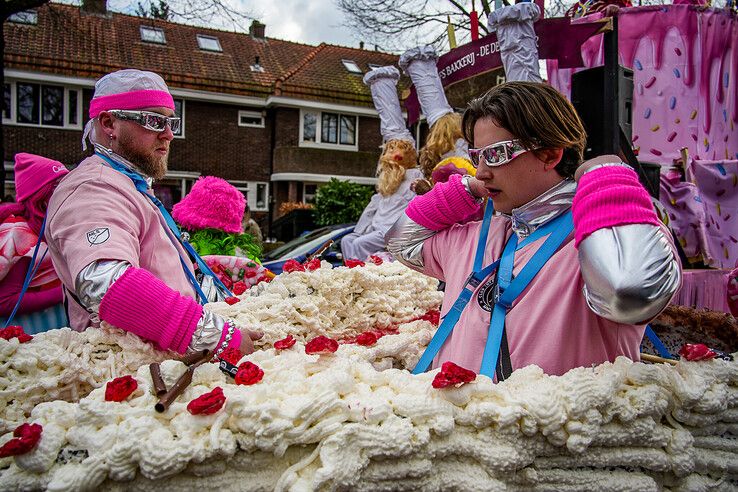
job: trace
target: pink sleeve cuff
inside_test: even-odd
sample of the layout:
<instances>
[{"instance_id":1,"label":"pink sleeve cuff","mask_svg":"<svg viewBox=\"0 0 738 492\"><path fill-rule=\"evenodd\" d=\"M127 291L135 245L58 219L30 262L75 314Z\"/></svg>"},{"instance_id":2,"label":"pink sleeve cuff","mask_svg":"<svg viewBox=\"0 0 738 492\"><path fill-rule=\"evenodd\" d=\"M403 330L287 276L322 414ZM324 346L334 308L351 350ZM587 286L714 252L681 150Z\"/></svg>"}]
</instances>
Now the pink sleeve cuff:
<instances>
[{"instance_id":1,"label":"pink sleeve cuff","mask_svg":"<svg viewBox=\"0 0 738 492\"><path fill-rule=\"evenodd\" d=\"M169 287L161 280L145 269L130 267L120 278L113 283L103 297L99 310L99 315L101 319L121 329L134 333L142 338L154 342L160 350L173 350L179 353L185 353L202 314L202 307L192 299L184 296Z\"/></svg>"},{"instance_id":2,"label":"pink sleeve cuff","mask_svg":"<svg viewBox=\"0 0 738 492\"><path fill-rule=\"evenodd\" d=\"M463 221L479 211L482 207L469 195L461 181L462 176L458 174L450 175L448 182L442 183L437 183L428 193L414 198L407 207L406 213L409 218L420 225L434 231L441 230Z\"/></svg>"},{"instance_id":3,"label":"pink sleeve cuff","mask_svg":"<svg viewBox=\"0 0 738 492\"><path fill-rule=\"evenodd\" d=\"M590 171L583 175L579 182L572 206L573 219L575 231L575 245L576 247L588 236L599 229L631 224L645 224L660 225L659 221L648 193L638 180L637 174L629 167L621 166L606 166Z\"/></svg>"}]
</instances>

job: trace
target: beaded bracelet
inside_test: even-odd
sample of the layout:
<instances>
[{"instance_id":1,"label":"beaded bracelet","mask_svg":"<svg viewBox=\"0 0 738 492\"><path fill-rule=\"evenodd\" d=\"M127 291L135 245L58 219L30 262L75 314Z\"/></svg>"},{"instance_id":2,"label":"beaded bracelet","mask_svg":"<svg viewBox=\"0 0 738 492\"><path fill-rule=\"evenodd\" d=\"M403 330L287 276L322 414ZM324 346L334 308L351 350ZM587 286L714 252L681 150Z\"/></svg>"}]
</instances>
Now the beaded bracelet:
<instances>
[{"instance_id":1,"label":"beaded bracelet","mask_svg":"<svg viewBox=\"0 0 738 492\"><path fill-rule=\"evenodd\" d=\"M235 326L228 322L227 332L223 341L218 349L214 353L213 360L217 360L219 357L226 349L229 346L234 334Z\"/></svg>"}]
</instances>

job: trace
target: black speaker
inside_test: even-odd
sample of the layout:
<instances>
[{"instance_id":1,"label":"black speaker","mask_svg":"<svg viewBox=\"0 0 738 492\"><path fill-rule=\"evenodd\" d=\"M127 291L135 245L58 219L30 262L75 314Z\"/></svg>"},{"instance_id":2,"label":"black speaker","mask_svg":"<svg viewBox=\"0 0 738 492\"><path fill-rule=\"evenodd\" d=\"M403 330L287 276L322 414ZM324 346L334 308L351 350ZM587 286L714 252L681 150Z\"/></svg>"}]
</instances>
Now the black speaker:
<instances>
[{"instance_id":1,"label":"black speaker","mask_svg":"<svg viewBox=\"0 0 738 492\"><path fill-rule=\"evenodd\" d=\"M633 71L621 66L617 66L617 80L607 80L606 66L601 66L574 73L572 77L571 102L582 120L587 134L587 143L584 154L585 159L605 154L617 154L620 147L620 138L618 124L623 131L630 146L632 137L632 118ZM618 97L608 96L609 91Z\"/></svg>"}]
</instances>

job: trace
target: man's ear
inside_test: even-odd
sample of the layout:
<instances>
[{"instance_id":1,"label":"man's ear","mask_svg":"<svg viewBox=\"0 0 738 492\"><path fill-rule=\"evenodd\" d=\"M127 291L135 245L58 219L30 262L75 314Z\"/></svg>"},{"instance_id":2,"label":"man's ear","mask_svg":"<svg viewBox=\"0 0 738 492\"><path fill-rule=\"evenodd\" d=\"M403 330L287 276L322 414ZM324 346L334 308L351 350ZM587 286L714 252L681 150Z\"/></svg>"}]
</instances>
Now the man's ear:
<instances>
[{"instance_id":1,"label":"man's ear","mask_svg":"<svg viewBox=\"0 0 738 492\"><path fill-rule=\"evenodd\" d=\"M102 129L107 136L113 133L114 125L113 127L114 117L110 113L103 111L98 116L98 120L100 124Z\"/></svg>"},{"instance_id":2,"label":"man's ear","mask_svg":"<svg viewBox=\"0 0 738 492\"><path fill-rule=\"evenodd\" d=\"M544 148L536 151L536 155L544 164L544 170L549 171L553 170L558 164L561 160L563 156L563 149L559 148Z\"/></svg>"}]
</instances>

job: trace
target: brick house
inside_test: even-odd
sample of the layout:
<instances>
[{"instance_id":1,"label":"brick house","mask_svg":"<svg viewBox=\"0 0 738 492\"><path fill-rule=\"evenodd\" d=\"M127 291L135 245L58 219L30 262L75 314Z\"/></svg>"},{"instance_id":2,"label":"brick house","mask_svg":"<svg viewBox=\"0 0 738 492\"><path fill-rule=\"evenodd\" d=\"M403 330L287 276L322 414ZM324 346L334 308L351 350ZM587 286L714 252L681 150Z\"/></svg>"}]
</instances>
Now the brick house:
<instances>
[{"instance_id":1,"label":"brick house","mask_svg":"<svg viewBox=\"0 0 738 492\"><path fill-rule=\"evenodd\" d=\"M362 77L371 67L397 63L397 55L325 44L313 46L265 37L265 25L253 22L248 34L222 31L109 12L103 0L87 0L82 7L53 3L15 15L5 25L5 73L3 131L5 148L6 192L12 189L12 156L23 151L49 156L71 166L82 160L81 138L96 78L123 67L156 71L167 81L184 124L172 144L168 176L156 184L155 192L168 207L180 200L199 175L213 175L226 179L245 193L254 216L267 229L282 202L310 200L318 186L334 177L372 185L380 146L379 120Z\"/></svg>"}]
</instances>

